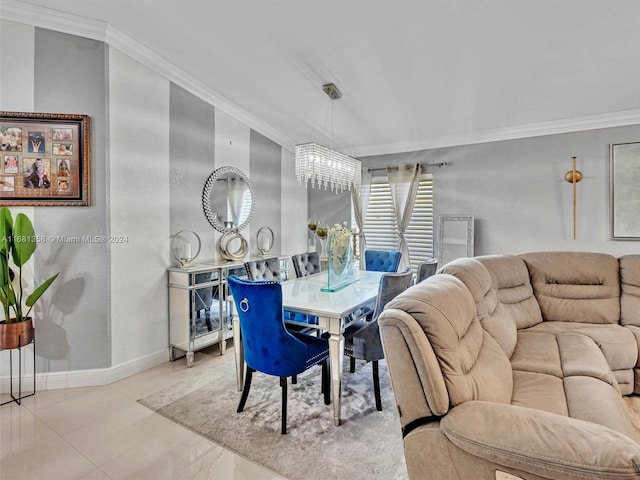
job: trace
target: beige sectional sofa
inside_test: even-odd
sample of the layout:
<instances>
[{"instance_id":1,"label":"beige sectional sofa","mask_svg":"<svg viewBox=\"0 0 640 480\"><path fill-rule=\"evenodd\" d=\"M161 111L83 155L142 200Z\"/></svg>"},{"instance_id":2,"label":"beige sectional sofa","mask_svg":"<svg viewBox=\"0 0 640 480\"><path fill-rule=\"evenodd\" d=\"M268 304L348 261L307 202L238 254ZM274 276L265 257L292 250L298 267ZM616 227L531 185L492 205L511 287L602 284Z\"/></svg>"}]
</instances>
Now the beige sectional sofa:
<instances>
[{"instance_id":1,"label":"beige sectional sofa","mask_svg":"<svg viewBox=\"0 0 640 480\"><path fill-rule=\"evenodd\" d=\"M459 259L442 267L437 274L410 288L388 304L379 321L385 354L403 430L405 455L410 479L640 479L640 445L621 396L640 392L640 254L616 258L607 254L572 252L542 252L519 255L498 255Z\"/></svg>"}]
</instances>

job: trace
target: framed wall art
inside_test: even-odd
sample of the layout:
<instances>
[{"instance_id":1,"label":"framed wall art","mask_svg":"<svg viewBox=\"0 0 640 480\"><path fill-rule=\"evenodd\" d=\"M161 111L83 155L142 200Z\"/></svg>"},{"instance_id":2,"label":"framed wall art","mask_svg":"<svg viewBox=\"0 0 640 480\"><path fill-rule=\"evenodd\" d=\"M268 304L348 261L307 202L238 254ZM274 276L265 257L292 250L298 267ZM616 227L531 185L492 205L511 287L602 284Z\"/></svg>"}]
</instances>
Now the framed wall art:
<instances>
[{"instance_id":1,"label":"framed wall art","mask_svg":"<svg viewBox=\"0 0 640 480\"><path fill-rule=\"evenodd\" d=\"M79 114L62 114L7 112L0 112L0 205L11 206L86 206L90 204L89 116Z\"/></svg>"},{"instance_id":2,"label":"framed wall art","mask_svg":"<svg viewBox=\"0 0 640 480\"><path fill-rule=\"evenodd\" d=\"M612 144L610 151L610 197L611 237L615 240L640 240L640 142L638 143Z\"/></svg>"}]
</instances>

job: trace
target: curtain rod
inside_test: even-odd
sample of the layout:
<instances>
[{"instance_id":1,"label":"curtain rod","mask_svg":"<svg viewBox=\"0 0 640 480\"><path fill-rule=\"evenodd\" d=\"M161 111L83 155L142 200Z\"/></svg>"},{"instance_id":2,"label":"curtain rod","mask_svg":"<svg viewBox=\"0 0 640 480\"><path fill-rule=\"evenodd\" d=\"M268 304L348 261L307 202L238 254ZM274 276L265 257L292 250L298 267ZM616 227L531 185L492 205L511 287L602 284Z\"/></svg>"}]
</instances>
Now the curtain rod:
<instances>
[{"instance_id":1,"label":"curtain rod","mask_svg":"<svg viewBox=\"0 0 640 480\"><path fill-rule=\"evenodd\" d=\"M395 165L396 166L392 166L373 168L369 168L366 170L370 173L375 171L386 170L384 171L391 170L398 170L399 166ZM423 168L430 166L436 166L440 168L444 166L448 166L448 162L442 162L438 163L423 163L419 165Z\"/></svg>"}]
</instances>

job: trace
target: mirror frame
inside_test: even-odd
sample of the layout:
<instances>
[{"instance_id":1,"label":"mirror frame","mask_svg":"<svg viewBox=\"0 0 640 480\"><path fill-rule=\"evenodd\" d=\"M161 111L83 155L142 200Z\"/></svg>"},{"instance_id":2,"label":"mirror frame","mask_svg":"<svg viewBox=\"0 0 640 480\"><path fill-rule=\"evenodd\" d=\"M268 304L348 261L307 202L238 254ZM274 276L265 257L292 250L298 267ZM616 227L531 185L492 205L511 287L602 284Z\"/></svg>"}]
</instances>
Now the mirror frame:
<instances>
[{"instance_id":1,"label":"mirror frame","mask_svg":"<svg viewBox=\"0 0 640 480\"><path fill-rule=\"evenodd\" d=\"M202 198L203 209L206 217L209 222L214 229L221 233L226 233L233 230L239 231L245 228L252 218L255 208L255 193L253 187L246 174L236 167L228 166L224 166L215 170L208 178L203 189ZM217 180L228 174L235 174L245 181L249 189L251 196L251 206L249 214L243 223L233 228L226 227L218 218L216 213L211 209L211 194L215 185Z\"/></svg>"},{"instance_id":2,"label":"mirror frame","mask_svg":"<svg viewBox=\"0 0 640 480\"><path fill-rule=\"evenodd\" d=\"M474 216L470 215L440 215L438 219L438 259L439 265L444 265L454 259L444 259L444 245L447 243L452 243L465 246L466 253L466 257L474 257ZM445 224L448 222L464 222L466 225L466 239L456 239L452 242L447 239L445 235Z\"/></svg>"}]
</instances>

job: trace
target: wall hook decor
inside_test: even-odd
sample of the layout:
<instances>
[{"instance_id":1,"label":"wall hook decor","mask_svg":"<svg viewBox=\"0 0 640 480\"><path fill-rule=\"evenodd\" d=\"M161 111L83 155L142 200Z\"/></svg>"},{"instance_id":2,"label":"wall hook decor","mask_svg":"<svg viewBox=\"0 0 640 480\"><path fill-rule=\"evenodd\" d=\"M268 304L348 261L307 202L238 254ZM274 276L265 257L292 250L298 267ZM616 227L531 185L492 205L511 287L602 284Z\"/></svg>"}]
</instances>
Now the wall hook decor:
<instances>
[{"instance_id":1,"label":"wall hook decor","mask_svg":"<svg viewBox=\"0 0 640 480\"><path fill-rule=\"evenodd\" d=\"M572 169L567 172L564 177L565 180L573 185L573 236L574 240L576 239L577 213L577 183L582 180L582 173L576 169L576 159L575 155L572 159Z\"/></svg>"}]
</instances>

